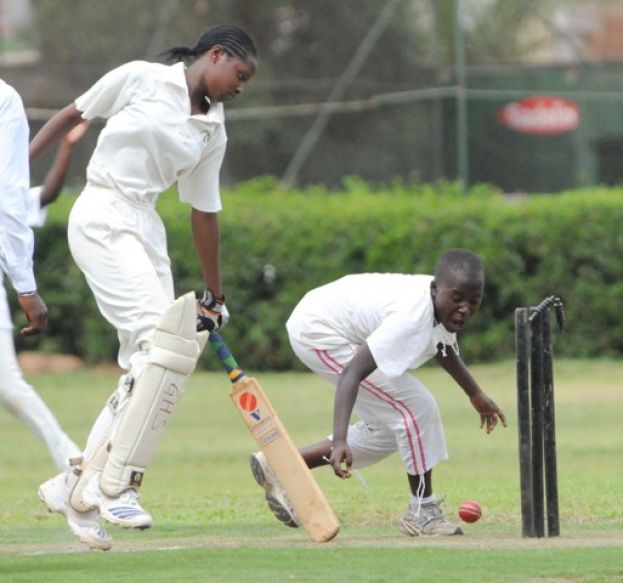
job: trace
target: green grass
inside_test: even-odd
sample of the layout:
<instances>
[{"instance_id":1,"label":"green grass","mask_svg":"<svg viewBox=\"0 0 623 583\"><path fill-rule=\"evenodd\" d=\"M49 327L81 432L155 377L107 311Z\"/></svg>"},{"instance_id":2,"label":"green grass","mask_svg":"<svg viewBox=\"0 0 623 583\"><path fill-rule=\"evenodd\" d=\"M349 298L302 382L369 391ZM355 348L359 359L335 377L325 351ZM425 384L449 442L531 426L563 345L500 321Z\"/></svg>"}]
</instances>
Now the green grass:
<instances>
[{"instance_id":1,"label":"green grass","mask_svg":"<svg viewBox=\"0 0 623 583\"><path fill-rule=\"evenodd\" d=\"M60 516L48 514L36 496L37 485L55 472L44 448L17 419L0 410L0 581L343 581L578 581L623 581L623 432L620 428L623 405L619 379L623 376L623 363L611 361L558 361L555 368L558 457L562 537L555 539L521 539L520 528L514 363L510 362L472 367L472 372L506 412L510 427L485 435L478 427L478 418L459 388L436 367L426 367L418 375L437 397L445 424L450 460L435 469L434 484L437 495L447 494L447 511L453 515L462 500L473 497L483 505L483 520L465 528L466 535L458 539L411 539L400 534L395 525L407 502L407 485L398 455L362 471L368 487L355 480L339 481L325 468L315 474L343 524L336 541L321 545L310 543L301 530L282 527L265 508L261 493L248 471L247 458L254 443L227 396L228 382L224 374L200 373L194 375L144 483L142 501L155 517L154 528L140 533L109 527L116 544L110 553L87 552L68 532ZM298 445L321 439L331 431L332 389L313 375L293 373L261 373L259 379ZM82 445L97 413L116 383L116 372L87 370L69 375L38 375L29 378L75 440Z\"/></svg>"},{"instance_id":2,"label":"green grass","mask_svg":"<svg viewBox=\"0 0 623 583\"><path fill-rule=\"evenodd\" d=\"M227 581L231 582L256 581L342 581L395 582L399 581L450 582L480 581L484 582L559 581L615 581L623 577L623 568L612 549L565 549L556 553L543 549L515 551L507 550L502 551L447 549L426 550L401 548L391 551L371 548L364 551L340 548L299 550L242 548L226 549L181 550L174 552L156 551L108 556L77 555L69 556L53 555L31 559L3 561L0 571L12 575L11 581L94 581L129 580L134 582L167 581Z\"/></svg>"}]
</instances>

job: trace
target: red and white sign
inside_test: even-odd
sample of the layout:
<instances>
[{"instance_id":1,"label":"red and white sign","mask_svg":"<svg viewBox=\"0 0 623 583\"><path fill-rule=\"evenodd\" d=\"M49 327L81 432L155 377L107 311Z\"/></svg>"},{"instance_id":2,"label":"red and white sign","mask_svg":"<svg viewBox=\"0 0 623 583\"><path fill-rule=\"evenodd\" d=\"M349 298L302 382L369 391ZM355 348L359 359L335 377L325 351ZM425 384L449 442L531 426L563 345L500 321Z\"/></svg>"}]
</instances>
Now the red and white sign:
<instances>
[{"instance_id":1,"label":"red and white sign","mask_svg":"<svg viewBox=\"0 0 623 583\"><path fill-rule=\"evenodd\" d=\"M526 134L551 135L567 133L577 128L579 124L580 114L577 104L565 98L552 96L533 96L508 104L500 109L497 116L499 122L505 126L518 132Z\"/></svg>"}]
</instances>

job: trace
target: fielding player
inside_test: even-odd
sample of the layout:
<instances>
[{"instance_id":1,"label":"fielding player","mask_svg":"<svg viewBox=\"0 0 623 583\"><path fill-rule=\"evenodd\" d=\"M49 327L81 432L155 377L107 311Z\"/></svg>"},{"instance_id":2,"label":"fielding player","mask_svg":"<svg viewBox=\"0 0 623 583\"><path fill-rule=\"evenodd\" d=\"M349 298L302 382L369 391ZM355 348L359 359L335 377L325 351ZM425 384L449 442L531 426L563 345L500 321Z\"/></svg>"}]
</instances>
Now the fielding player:
<instances>
[{"instance_id":1,"label":"fielding player","mask_svg":"<svg viewBox=\"0 0 623 583\"><path fill-rule=\"evenodd\" d=\"M80 450L61 428L57 420L41 398L23 377L16 358L13 340L13 331L6 291L0 278L0 401L7 409L19 418L45 443L56 467L61 471L68 471L70 459L80 456ZM61 192L68 168L73 147L84 134L87 128L86 123L78 126L66 135L42 186L31 188L26 198L26 223L32 227L42 227L47 215L47 206L55 200ZM24 144L24 156L27 161L27 140Z\"/></svg>"},{"instance_id":2,"label":"fielding player","mask_svg":"<svg viewBox=\"0 0 623 583\"><path fill-rule=\"evenodd\" d=\"M33 268L34 237L31 228L27 225L26 202L29 184L28 145L28 123L21 99L13 87L0 80L0 227L0 265L3 271L8 277L17 293L18 301L30 324L21 331L25 335L36 334L45 329L47 322L47 308L37 292Z\"/></svg>"},{"instance_id":3,"label":"fielding player","mask_svg":"<svg viewBox=\"0 0 623 583\"><path fill-rule=\"evenodd\" d=\"M376 463L398 450L406 470L411 496L407 509L400 521L401 530L410 536L461 535L461 529L448 520L432 488L432 469L448 457L441 417L434 397L416 377L407 372L434 358L464 390L487 432L491 432L499 420L506 427L505 416L496 404L484 393L459 357L456 335L480 307L484 289L484 271L480 259L465 249L452 249L443 254L437 264L435 276L373 273L350 275L309 292L296 307L286 325L293 351L310 369L336 386L332 437L300 450L306 462L312 468L330 463L336 475L342 478L350 477L351 468L360 468ZM278 518L290 526L296 525L296 517L289 508L287 499L261 452L251 455L251 465L255 478L266 490L267 502ZM362 420L349 426L350 415L354 411Z\"/></svg>"},{"instance_id":4,"label":"fielding player","mask_svg":"<svg viewBox=\"0 0 623 583\"><path fill-rule=\"evenodd\" d=\"M200 327L219 328L228 317L221 288L218 219L220 208L219 174L226 147L223 103L240 94L257 67L256 48L247 33L235 26L221 25L209 28L193 47L175 47L164 54L176 64L170 66L142 61L129 62L103 76L95 85L48 121L31 142L31 159L37 159L53 142L83 119L107 118L87 170L87 184L70 213L68 233L71 252L94 295L101 314L116 328L120 344L118 362L126 372L93 426L81 462L72 474L61 474L41 485L39 495L50 510L64 513L71 531L91 548L110 549L111 539L100 523L100 517L123 527L148 528L153 520L139 503L138 488L206 339L197 335L198 317ZM192 205L191 220L193 238L202 269L207 292L199 304L191 293L174 302L174 289L164 227L155 207L159 194L177 182L180 201Z\"/></svg>"}]
</instances>

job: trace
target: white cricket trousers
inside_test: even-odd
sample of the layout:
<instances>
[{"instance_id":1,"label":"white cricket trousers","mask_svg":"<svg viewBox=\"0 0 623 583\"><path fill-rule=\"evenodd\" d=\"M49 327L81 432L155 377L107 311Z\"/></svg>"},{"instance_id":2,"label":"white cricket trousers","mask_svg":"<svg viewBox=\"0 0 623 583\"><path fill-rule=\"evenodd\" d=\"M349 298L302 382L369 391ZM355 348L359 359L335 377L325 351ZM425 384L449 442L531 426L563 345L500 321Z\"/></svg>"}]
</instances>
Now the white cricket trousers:
<instances>
[{"instance_id":1,"label":"white cricket trousers","mask_svg":"<svg viewBox=\"0 0 623 583\"><path fill-rule=\"evenodd\" d=\"M122 369L128 370L131 377L137 378L147 361L149 344L162 315L174 300L174 289L164 226L153 205L137 203L110 189L88 184L75 202L69 217L68 236L72 256L83 273L104 318L116 328L120 346L117 360ZM84 461L89 461L99 448L115 431L119 425L130 395L123 375L113 396L101 412L90 433L84 453Z\"/></svg>"},{"instance_id":2,"label":"white cricket trousers","mask_svg":"<svg viewBox=\"0 0 623 583\"><path fill-rule=\"evenodd\" d=\"M55 465L60 471L66 471L69 467L69 459L80 456L80 450L62 429L54 415L30 384L26 382L19 367L16 357L13 339L13 332L5 288L0 280L0 401L5 408L16 416L27 425L32 432L44 442Z\"/></svg>"},{"instance_id":3,"label":"white cricket trousers","mask_svg":"<svg viewBox=\"0 0 623 583\"><path fill-rule=\"evenodd\" d=\"M348 428L347 442L353 453L353 468L361 468L378 462L399 450L407 474L422 475L448 457L441 416L434 397L424 385L408 372L391 380L377 369L360 384L353 411L362 419ZM340 373L356 353L357 347L347 344L326 350L313 349L290 336L291 346L301 361L313 371L336 386Z\"/></svg>"},{"instance_id":4,"label":"white cricket trousers","mask_svg":"<svg viewBox=\"0 0 623 583\"><path fill-rule=\"evenodd\" d=\"M153 205L137 203L112 190L88 184L74 204L69 219L68 233L69 245L73 258L83 273L104 318L116 328L120 345L118 359L119 365L126 370L130 368L130 359L140 348L141 343L150 341L162 315L174 300L174 290L164 226Z\"/></svg>"}]
</instances>

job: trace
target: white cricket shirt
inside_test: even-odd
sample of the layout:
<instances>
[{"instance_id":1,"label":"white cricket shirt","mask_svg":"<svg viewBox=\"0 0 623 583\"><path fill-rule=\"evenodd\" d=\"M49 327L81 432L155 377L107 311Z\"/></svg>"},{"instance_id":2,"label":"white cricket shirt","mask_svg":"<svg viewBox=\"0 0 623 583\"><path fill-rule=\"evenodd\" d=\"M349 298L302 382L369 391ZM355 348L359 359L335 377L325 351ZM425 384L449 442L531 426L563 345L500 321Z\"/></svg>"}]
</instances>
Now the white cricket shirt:
<instances>
[{"instance_id":1,"label":"white cricket shirt","mask_svg":"<svg viewBox=\"0 0 623 583\"><path fill-rule=\"evenodd\" d=\"M101 133L87 169L87 179L92 184L113 189L139 204L154 205L160 193L177 181L180 199L201 211L214 212L221 210L219 174L226 147L227 138L224 123L224 109L222 103L212 103L208 114L192 115L184 64L180 63L171 66L134 60L111 71L99 80L85 93L74 101L86 120L101 117L109 120Z\"/></svg>"},{"instance_id":2,"label":"white cricket shirt","mask_svg":"<svg viewBox=\"0 0 623 583\"><path fill-rule=\"evenodd\" d=\"M27 194L26 204L27 208L27 224L32 227L42 227L47 217L47 207L41 207L40 195L42 190L42 186L38 186L30 188ZM4 286L2 274L0 272L0 330L5 329L12 329L13 326L9 309L8 298Z\"/></svg>"},{"instance_id":3,"label":"white cricket shirt","mask_svg":"<svg viewBox=\"0 0 623 583\"><path fill-rule=\"evenodd\" d=\"M0 80L0 266L10 279L16 291L24 293L37 290L33 270L33 258L34 240L32 231L26 221L26 200L29 184L28 144L29 128L21 98L11 86Z\"/></svg>"},{"instance_id":4,"label":"white cricket shirt","mask_svg":"<svg viewBox=\"0 0 623 583\"><path fill-rule=\"evenodd\" d=\"M41 193L43 189L43 186L37 186L29 189L27 195L27 224L31 227L39 228L43 227L47 218L47 206L41 207Z\"/></svg>"},{"instance_id":5,"label":"white cricket shirt","mask_svg":"<svg viewBox=\"0 0 623 583\"><path fill-rule=\"evenodd\" d=\"M456 334L448 332L442 325L435 323L433 303L430 292L430 285L434 276L422 275L367 273L349 275L307 293L295 309L287 324L289 334L305 345L317 349L330 349L347 343L358 346L367 343L379 369L389 378L396 378L408 370L416 368L435 356L439 344L456 346Z\"/></svg>"}]
</instances>

